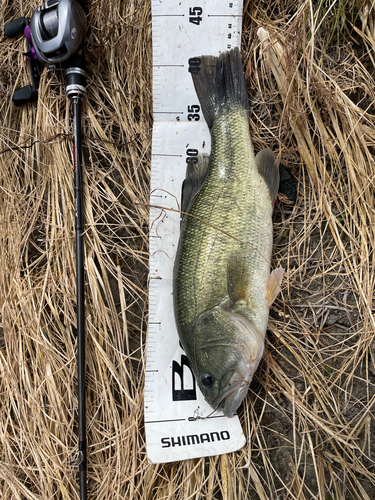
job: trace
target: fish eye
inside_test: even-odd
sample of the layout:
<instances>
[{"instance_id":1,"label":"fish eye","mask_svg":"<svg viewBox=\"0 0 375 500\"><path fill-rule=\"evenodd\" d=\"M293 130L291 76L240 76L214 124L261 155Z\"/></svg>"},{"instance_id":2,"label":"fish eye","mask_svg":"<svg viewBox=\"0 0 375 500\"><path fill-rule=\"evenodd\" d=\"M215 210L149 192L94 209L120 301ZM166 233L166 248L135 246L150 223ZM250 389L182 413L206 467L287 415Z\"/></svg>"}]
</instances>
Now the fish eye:
<instances>
[{"instance_id":1,"label":"fish eye","mask_svg":"<svg viewBox=\"0 0 375 500\"><path fill-rule=\"evenodd\" d=\"M209 387L213 386L215 382L215 378L213 375L209 374L202 374L200 378L203 385L207 387Z\"/></svg>"}]
</instances>

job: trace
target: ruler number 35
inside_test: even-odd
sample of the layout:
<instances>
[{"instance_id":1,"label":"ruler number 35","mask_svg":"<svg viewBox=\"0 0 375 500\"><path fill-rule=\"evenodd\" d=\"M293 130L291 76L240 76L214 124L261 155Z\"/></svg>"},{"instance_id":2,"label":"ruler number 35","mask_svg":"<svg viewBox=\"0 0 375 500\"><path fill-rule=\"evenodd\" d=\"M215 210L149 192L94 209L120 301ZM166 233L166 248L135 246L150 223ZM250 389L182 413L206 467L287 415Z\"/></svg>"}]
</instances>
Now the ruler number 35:
<instances>
[{"instance_id":1,"label":"ruler number 35","mask_svg":"<svg viewBox=\"0 0 375 500\"><path fill-rule=\"evenodd\" d=\"M187 117L189 121L199 121L200 119L199 110L200 112L200 106L198 105L192 105L187 107L188 113Z\"/></svg>"},{"instance_id":2,"label":"ruler number 35","mask_svg":"<svg viewBox=\"0 0 375 500\"><path fill-rule=\"evenodd\" d=\"M189 11L189 22L193 24L200 25L201 21L202 21L202 17L199 17L202 15L203 11L201 7L195 7L191 8L190 6Z\"/></svg>"}]
</instances>

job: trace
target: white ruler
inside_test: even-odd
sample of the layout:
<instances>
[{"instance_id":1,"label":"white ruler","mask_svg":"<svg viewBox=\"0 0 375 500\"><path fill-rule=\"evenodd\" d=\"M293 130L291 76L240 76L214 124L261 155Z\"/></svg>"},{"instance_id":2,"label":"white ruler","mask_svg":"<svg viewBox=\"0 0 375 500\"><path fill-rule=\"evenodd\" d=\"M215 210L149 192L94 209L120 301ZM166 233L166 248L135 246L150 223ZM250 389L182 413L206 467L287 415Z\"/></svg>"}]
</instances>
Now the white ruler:
<instances>
[{"instance_id":1,"label":"white ruler","mask_svg":"<svg viewBox=\"0 0 375 500\"><path fill-rule=\"evenodd\" d=\"M175 211L150 208L150 304L145 389L145 423L148 460L154 464L228 453L240 449L246 442L237 416L229 419L220 411L214 412L204 400L194 380L185 355L180 346L174 318L172 288L173 266L180 233L180 217L179 210L182 183L185 177L187 158L205 152L209 154L211 144L210 133L202 115L189 70L194 71L197 56L209 54L216 55L241 44L242 0L229 1L225 0L152 0L154 124L152 142L151 187L150 204Z\"/></svg>"}]
</instances>

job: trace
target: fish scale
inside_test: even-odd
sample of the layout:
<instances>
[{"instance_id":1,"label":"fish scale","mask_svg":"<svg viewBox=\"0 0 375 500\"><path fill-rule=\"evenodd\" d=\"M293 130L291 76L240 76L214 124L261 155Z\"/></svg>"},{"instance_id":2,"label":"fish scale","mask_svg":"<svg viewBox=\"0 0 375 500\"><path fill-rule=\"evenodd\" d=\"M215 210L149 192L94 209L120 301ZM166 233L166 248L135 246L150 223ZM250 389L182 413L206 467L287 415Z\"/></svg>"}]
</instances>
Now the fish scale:
<instances>
[{"instance_id":1,"label":"fish scale","mask_svg":"<svg viewBox=\"0 0 375 500\"><path fill-rule=\"evenodd\" d=\"M266 183L256 168L249 132L247 113L241 108L219 116L212 129L212 146L210 170L204 185L183 224L182 229L183 235L177 257L179 261L177 283L179 323L181 328L193 322L199 314L228 298L227 281L227 264L229 256L241 247L248 258L248 265L257 272L253 274L253 285L249 290L249 298L255 301L263 291L265 301L265 283L269 274L272 245L272 204ZM241 244L238 240L248 244Z\"/></svg>"}]
</instances>

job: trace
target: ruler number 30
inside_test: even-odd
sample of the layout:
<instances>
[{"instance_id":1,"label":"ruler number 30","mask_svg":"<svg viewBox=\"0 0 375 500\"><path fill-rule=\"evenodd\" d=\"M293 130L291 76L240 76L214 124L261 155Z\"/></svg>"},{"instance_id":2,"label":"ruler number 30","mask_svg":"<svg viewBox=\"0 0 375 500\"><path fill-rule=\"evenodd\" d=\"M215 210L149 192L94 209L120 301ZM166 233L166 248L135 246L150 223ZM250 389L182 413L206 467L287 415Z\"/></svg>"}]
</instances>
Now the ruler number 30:
<instances>
[{"instance_id":1,"label":"ruler number 30","mask_svg":"<svg viewBox=\"0 0 375 500\"><path fill-rule=\"evenodd\" d=\"M193 24L200 25L201 21L202 21L202 17L199 17L202 15L203 11L201 7L192 7L194 8L189 8L189 22Z\"/></svg>"}]
</instances>

